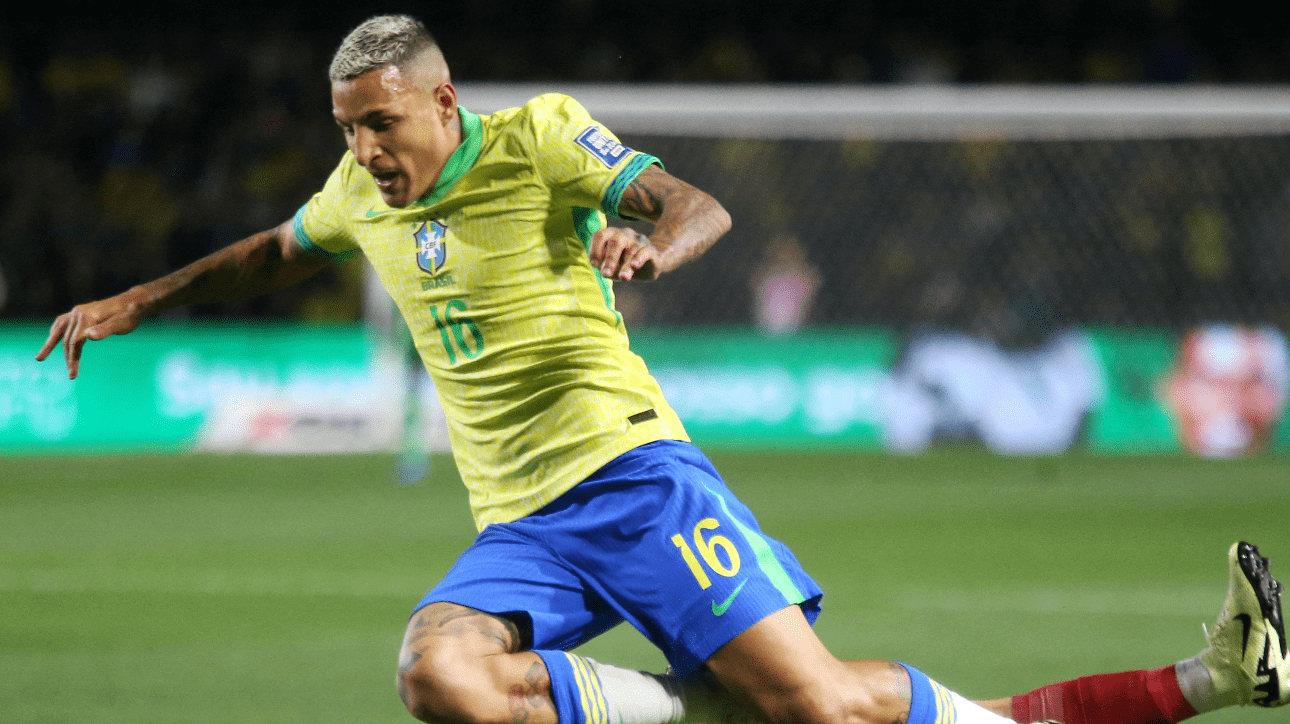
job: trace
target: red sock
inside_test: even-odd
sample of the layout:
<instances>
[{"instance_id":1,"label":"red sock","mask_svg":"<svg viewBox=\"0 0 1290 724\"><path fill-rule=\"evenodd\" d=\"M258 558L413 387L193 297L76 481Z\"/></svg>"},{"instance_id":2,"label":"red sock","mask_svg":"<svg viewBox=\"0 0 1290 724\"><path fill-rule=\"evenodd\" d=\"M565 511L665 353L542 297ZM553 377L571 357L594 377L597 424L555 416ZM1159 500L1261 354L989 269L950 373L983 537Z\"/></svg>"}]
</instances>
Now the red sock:
<instances>
[{"instance_id":1,"label":"red sock","mask_svg":"<svg viewBox=\"0 0 1290 724\"><path fill-rule=\"evenodd\" d=\"M1020 724L1052 720L1066 724L1174 724L1198 714L1181 692L1173 665L1164 668L1093 676L1046 686L1026 694L1015 696L1012 700L1012 718Z\"/></svg>"}]
</instances>

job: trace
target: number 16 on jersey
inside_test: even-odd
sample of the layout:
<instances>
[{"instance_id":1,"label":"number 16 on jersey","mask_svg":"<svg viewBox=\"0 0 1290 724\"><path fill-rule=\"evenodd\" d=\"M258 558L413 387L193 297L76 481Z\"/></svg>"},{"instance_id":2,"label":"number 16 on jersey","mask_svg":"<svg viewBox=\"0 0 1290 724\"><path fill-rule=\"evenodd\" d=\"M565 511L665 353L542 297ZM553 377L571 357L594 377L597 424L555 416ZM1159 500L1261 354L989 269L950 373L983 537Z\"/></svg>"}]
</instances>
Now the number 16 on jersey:
<instances>
[{"instance_id":1,"label":"number 16 on jersey","mask_svg":"<svg viewBox=\"0 0 1290 724\"><path fill-rule=\"evenodd\" d=\"M740 558L738 550L730 540L723 535L715 533L705 538L704 532L719 528L720 524L715 518L708 517L701 520L696 524L692 532L693 548L680 532L672 536L671 541L678 549L682 557L701 589L705 590L713 584L703 564L714 573L729 578L738 574L740 567ZM724 561L718 551L724 553ZM702 557L703 565L698 559ZM699 556L695 555L696 548Z\"/></svg>"},{"instance_id":2,"label":"number 16 on jersey","mask_svg":"<svg viewBox=\"0 0 1290 724\"><path fill-rule=\"evenodd\" d=\"M458 349L467 359L475 359L484 350L484 339L482 333L471 320L455 317L455 313L466 312L467 305L459 299L452 299L445 304L441 314L437 305L430 305L429 311L438 329L450 365L456 365ZM473 340L473 344L468 344L463 329L469 331Z\"/></svg>"}]
</instances>

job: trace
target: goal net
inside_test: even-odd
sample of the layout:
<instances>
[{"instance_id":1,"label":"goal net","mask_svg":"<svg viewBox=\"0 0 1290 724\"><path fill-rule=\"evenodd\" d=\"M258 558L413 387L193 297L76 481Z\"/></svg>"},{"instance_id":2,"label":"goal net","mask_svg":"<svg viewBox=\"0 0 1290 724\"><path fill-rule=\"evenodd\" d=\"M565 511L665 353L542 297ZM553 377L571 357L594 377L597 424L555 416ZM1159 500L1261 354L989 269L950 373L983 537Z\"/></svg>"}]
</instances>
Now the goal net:
<instances>
[{"instance_id":1,"label":"goal net","mask_svg":"<svg viewBox=\"0 0 1290 724\"><path fill-rule=\"evenodd\" d=\"M769 273L779 266L798 270L798 294L809 298L796 322L811 325L927 326L978 331L1001 341L1022 341L1062 325L1123 325L1179 328L1209 320L1290 323L1290 90L1255 87L1146 88L964 87L858 88L782 86L609 86L562 84L461 84L462 105L482 113L520 104L535 95L556 90L574 96L630 146L660 156L670 172L710 192L731 211L734 230L699 261L656 287L618 285L624 312L644 325L748 324L760 318Z\"/></svg>"}]
</instances>

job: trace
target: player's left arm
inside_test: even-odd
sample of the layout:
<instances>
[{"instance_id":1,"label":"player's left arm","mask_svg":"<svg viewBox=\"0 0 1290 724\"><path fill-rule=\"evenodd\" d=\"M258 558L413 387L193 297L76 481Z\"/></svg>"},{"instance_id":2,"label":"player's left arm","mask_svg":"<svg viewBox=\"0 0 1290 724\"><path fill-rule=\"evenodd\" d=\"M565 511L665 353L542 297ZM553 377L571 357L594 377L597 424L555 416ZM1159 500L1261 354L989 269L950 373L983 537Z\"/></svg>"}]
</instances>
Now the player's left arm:
<instances>
[{"instance_id":1,"label":"player's left arm","mask_svg":"<svg viewBox=\"0 0 1290 724\"><path fill-rule=\"evenodd\" d=\"M727 211L710 195L655 166L647 166L629 186L619 202L618 213L623 218L652 222L655 229L647 236L631 228L611 227L600 230L593 236L590 251L591 262L607 279L650 281L700 256L719 238L731 228L732 220Z\"/></svg>"}]
</instances>

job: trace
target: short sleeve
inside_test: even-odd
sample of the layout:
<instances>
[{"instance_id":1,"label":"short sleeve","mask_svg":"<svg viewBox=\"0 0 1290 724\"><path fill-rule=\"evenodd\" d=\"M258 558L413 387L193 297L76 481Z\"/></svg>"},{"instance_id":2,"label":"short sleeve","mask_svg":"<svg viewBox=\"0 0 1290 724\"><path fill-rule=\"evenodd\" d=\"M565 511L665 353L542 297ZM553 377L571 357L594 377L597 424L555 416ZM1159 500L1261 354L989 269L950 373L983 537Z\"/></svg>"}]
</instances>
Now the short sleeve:
<instances>
[{"instance_id":1,"label":"short sleeve","mask_svg":"<svg viewBox=\"0 0 1290 724\"><path fill-rule=\"evenodd\" d=\"M293 220L293 228L296 241L305 250L317 255L336 260L343 260L353 254L357 247L357 242L349 231L344 218L355 197L346 190L354 167L351 155L346 154L331 175L321 191L317 193L298 210Z\"/></svg>"},{"instance_id":2,"label":"short sleeve","mask_svg":"<svg viewBox=\"0 0 1290 724\"><path fill-rule=\"evenodd\" d=\"M533 133L534 153L539 175L550 190L554 205L598 209L611 216L617 216L618 205L627 186L649 165L663 163L654 156L634 150L622 144L612 132L594 120L576 100L559 94L547 94L531 101L528 108Z\"/></svg>"}]
</instances>

